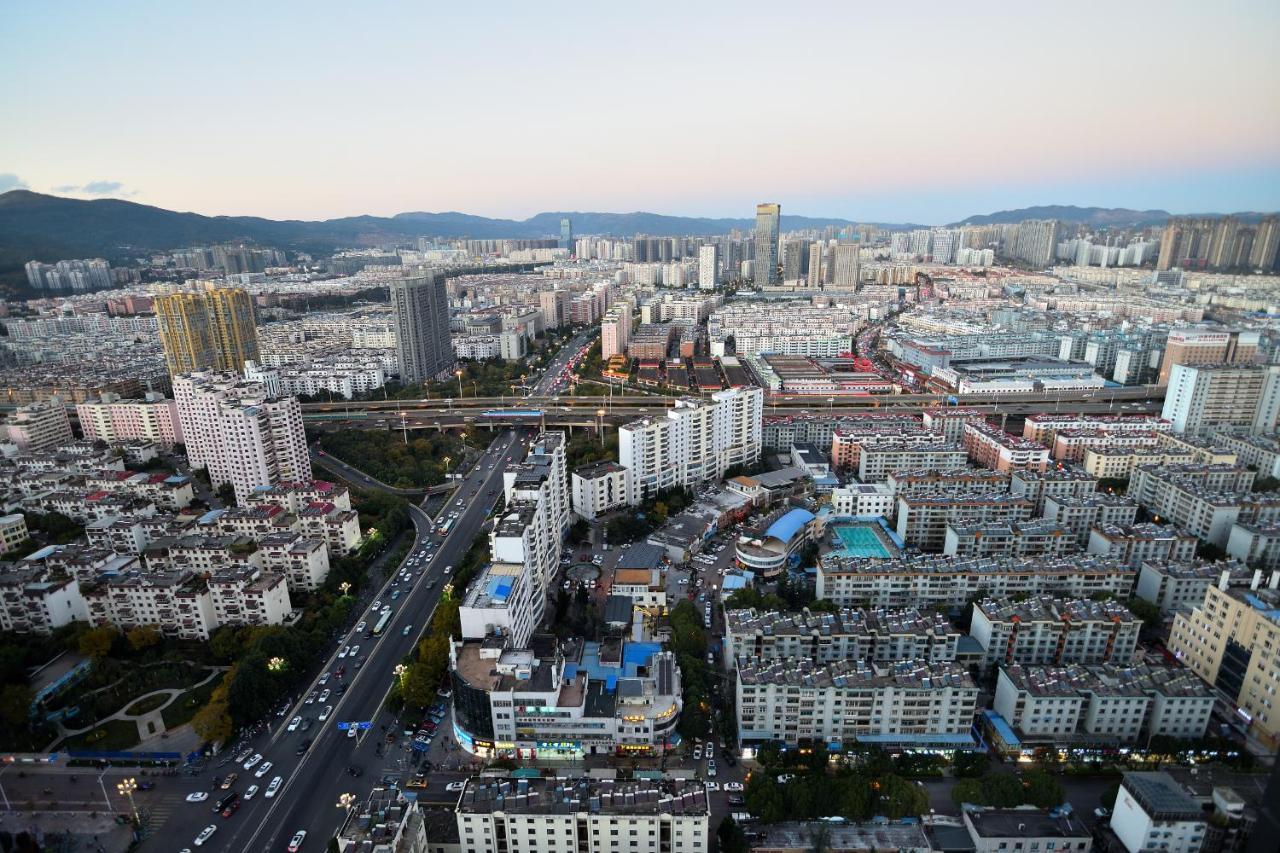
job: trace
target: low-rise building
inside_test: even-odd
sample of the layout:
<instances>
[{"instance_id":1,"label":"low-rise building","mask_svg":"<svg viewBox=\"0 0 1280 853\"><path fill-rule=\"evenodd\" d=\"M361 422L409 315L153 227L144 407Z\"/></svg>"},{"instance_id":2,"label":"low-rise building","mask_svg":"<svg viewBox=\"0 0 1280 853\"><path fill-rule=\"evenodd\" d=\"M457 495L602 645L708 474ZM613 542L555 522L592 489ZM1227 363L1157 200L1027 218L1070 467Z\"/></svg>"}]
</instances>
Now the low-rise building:
<instances>
[{"instance_id":1,"label":"low-rise building","mask_svg":"<svg viewBox=\"0 0 1280 853\"><path fill-rule=\"evenodd\" d=\"M771 516L754 530L742 532L735 546L735 555L739 565L768 577L779 574L790 557L811 541L817 529L814 514L802 508L789 508Z\"/></svg>"},{"instance_id":2,"label":"low-rise building","mask_svg":"<svg viewBox=\"0 0 1280 853\"><path fill-rule=\"evenodd\" d=\"M947 525L996 523L1010 524L1031 518L1034 513L1034 503L1023 498L1008 494L987 492L964 495L904 495L897 498L896 530L899 537L907 544L925 551L941 551L945 545Z\"/></svg>"},{"instance_id":3,"label":"low-rise building","mask_svg":"<svg viewBox=\"0 0 1280 853\"><path fill-rule=\"evenodd\" d=\"M1055 522L1038 519L1007 524L946 524L943 554L949 556L1007 556L1020 558L1041 555L1060 555L1078 550L1077 542L1070 532Z\"/></svg>"},{"instance_id":4,"label":"low-rise building","mask_svg":"<svg viewBox=\"0 0 1280 853\"><path fill-rule=\"evenodd\" d=\"M982 646L982 661L985 666L1014 664L1035 665L1091 664L1104 663L1128 664L1134 659L1141 624L1124 605L1110 600L1068 599L1042 595L1016 601L1009 599L985 599L974 604L969 634Z\"/></svg>"},{"instance_id":5,"label":"low-rise building","mask_svg":"<svg viewBox=\"0 0 1280 853\"><path fill-rule=\"evenodd\" d=\"M1166 563L1171 562L1185 562L1194 559L1198 541L1196 537L1171 525L1144 523L1131 525L1105 525L1091 527L1087 552L1123 560L1136 568L1146 562Z\"/></svg>"},{"instance_id":6,"label":"low-rise building","mask_svg":"<svg viewBox=\"0 0 1280 853\"><path fill-rule=\"evenodd\" d=\"M823 664L846 660L883 664L904 660L950 661L955 659L960 634L940 612L907 608L843 608L837 612L729 610L725 613L726 630L724 654L727 665L736 666L738 660L755 663L791 659L806 659Z\"/></svg>"},{"instance_id":7,"label":"low-rise building","mask_svg":"<svg viewBox=\"0 0 1280 853\"><path fill-rule=\"evenodd\" d=\"M974 853L1007 853L1011 851L1038 851L1066 853L1087 853L1093 848L1093 838L1083 821L1067 815L1024 809L968 809L962 812L962 820L972 842Z\"/></svg>"},{"instance_id":8,"label":"low-rise building","mask_svg":"<svg viewBox=\"0 0 1280 853\"><path fill-rule=\"evenodd\" d=\"M832 511L839 516L872 516L891 517L895 506L895 494L893 488L886 483L853 483L834 489L831 494Z\"/></svg>"}]
</instances>

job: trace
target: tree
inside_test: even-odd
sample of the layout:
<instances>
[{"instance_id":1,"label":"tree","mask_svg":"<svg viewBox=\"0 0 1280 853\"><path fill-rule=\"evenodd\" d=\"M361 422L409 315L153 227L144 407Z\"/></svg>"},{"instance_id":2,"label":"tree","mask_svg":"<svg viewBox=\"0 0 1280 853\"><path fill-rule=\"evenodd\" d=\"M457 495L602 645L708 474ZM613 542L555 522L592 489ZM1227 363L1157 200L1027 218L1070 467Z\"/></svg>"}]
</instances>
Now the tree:
<instances>
[{"instance_id":1,"label":"tree","mask_svg":"<svg viewBox=\"0 0 1280 853\"><path fill-rule=\"evenodd\" d=\"M988 760L986 753L963 751L958 751L953 760L953 773L958 778L973 778L980 777L987 770Z\"/></svg>"},{"instance_id":2,"label":"tree","mask_svg":"<svg viewBox=\"0 0 1280 853\"><path fill-rule=\"evenodd\" d=\"M104 625L85 632L79 639L79 649L80 653L97 660L107 657L110 653L113 645L119 634L115 627L108 625Z\"/></svg>"},{"instance_id":3,"label":"tree","mask_svg":"<svg viewBox=\"0 0 1280 853\"><path fill-rule=\"evenodd\" d=\"M31 703L34 697L34 693L27 685L17 684L6 684L0 694L0 719L10 731L25 730L29 724Z\"/></svg>"},{"instance_id":4,"label":"tree","mask_svg":"<svg viewBox=\"0 0 1280 853\"><path fill-rule=\"evenodd\" d=\"M1159 606L1145 599L1134 596L1129 599L1127 603L1128 608L1142 621L1144 629L1149 631L1158 629L1162 623L1162 616Z\"/></svg>"},{"instance_id":5,"label":"tree","mask_svg":"<svg viewBox=\"0 0 1280 853\"><path fill-rule=\"evenodd\" d=\"M226 742L233 735L234 727L225 697L222 701L215 701L211 698L210 702L196 713L191 721L192 728L205 742L214 743ZM222 686L213 692L216 696Z\"/></svg>"},{"instance_id":6,"label":"tree","mask_svg":"<svg viewBox=\"0 0 1280 853\"><path fill-rule=\"evenodd\" d=\"M244 646L240 629L233 626L221 626L211 635L209 644L211 652L215 659L224 663L230 663L242 654Z\"/></svg>"},{"instance_id":7,"label":"tree","mask_svg":"<svg viewBox=\"0 0 1280 853\"><path fill-rule=\"evenodd\" d=\"M976 778L960 778L952 788L950 794L952 801L958 806L966 803L985 804L986 798L981 781Z\"/></svg>"},{"instance_id":8,"label":"tree","mask_svg":"<svg viewBox=\"0 0 1280 853\"><path fill-rule=\"evenodd\" d=\"M1024 804L1027 800L1022 784L1015 776L1003 773L990 773L981 778L983 792L986 802L983 804L1001 808L1012 808Z\"/></svg>"},{"instance_id":9,"label":"tree","mask_svg":"<svg viewBox=\"0 0 1280 853\"><path fill-rule=\"evenodd\" d=\"M428 665L420 661L409 665L408 669L401 681L402 694L406 705L419 708L429 705L433 699L438 680L431 681Z\"/></svg>"},{"instance_id":10,"label":"tree","mask_svg":"<svg viewBox=\"0 0 1280 853\"><path fill-rule=\"evenodd\" d=\"M234 506L236 503L236 499L234 487L229 481L220 485L217 489L215 493L218 499L226 506Z\"/></svg>"},{"instance_id":11,"label":"tree","mask_svg":"<svg viewBox=\"0 0 1280 853\"><path fill-rule=\"evenodd\" d=\"M772 773L760 773L753 775L746 788L745 799L748 810L762 822L767 823L777 822L786 818L786 804L781 790Z\"/></svg>"},{"instance_id":12,"label":"tree","mask_svg":"<svg viewBox=\"0 0 1280 853\"><path fill-rule=\"evenodd\" d=\"M1061 804L1064 800L1065 795L1061 784L1057 777L1042 769L1033 769L1024 774L1023 783L1025 790L1025 800L1043 809L1053 808Z\"/></svg>"},{"instance_id":13,"label":"tree","mask_svg":"<svg viewBox=\"0 0 1280 853\"><path fill-rule=\"evenodd\" d=\"M747 853L750 849L745 834L742 829L732 816L728 815L722 821L717 831L718 850L722 853Z\"/></svg>"},{"instance_id":14,"label":"tree","mask_svg":"<svg viewBox=\"0 0 1280 853\"><path fill-rule=\"evenodd\" d=\"M127 631L126 638L130 647L136 652L158 645L162 640L162 635L157 629L151 626L138 626Z\"/></svg>"}]
</instances>

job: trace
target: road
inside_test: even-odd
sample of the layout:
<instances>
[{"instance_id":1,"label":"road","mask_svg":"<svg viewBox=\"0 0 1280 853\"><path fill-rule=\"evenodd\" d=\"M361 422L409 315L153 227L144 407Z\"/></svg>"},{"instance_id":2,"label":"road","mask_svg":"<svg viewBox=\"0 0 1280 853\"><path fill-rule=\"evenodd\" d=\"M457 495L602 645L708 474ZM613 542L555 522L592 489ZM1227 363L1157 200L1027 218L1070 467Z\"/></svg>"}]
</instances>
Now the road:
<instances>
[{"instance_id":1,"label":"road","mask_svg":"<svg viewBox=\"0 0 1280 853\"><path fill-rule=\"evenodd\" d=\"M210 790L212 772L195 779L163 780L179 801L157 834L170 846L188 845L206 824L219 827L204 849L232 851L283 851L294 831L305 829L308 834L307 848L322 848L344 817L336 805L342 793L352 793L361 801L378 781L384 761L381 726L393 723L392 716L379 710L395 676L394 669L410 654L447 584L446 568L458 565L479 532L501 490L501 473L508 462L521 460L526 446L515 431L506 431L497 438L462 483L443 511L460 512L449 535L442 540L434 534L432 520L418 507L412 509L417 539L410 558L437 543L422 575L401 583L398 570L379 592L378 601L393 606L393 615L382 637L367 639L353 630L342 637L319 676L328 676L326 685L313 681L286 714L273 720L273 731L253 745L274 766L262 776L229 764L215 770L220 776L236 770L241 777L232 788L242 794L251 783L262 789L227 820L212 814L213 793L204 803L185 803L179 799L188 792ZM345 694L306 705L304 697L312 691L334 690L344 680L350 686ZM336 728L338 722L371 722L371 728L355 739ZM366 656L359 667L338 656L343 647L359 645ZM286 730L293 716L309 717L314 723L309 732ZM282 776L281 788L274 798L264 796L267 786L275 776ZM343 772L352 765L365 771L358 780ZM342 665L348 665L345 680L331 674ZM315 740L303 755L296 755L307 737ZM327 721L317 720L326 705L332 705ZM369 612L359 617L372 625Z\"/></svg>"}]
</instances>

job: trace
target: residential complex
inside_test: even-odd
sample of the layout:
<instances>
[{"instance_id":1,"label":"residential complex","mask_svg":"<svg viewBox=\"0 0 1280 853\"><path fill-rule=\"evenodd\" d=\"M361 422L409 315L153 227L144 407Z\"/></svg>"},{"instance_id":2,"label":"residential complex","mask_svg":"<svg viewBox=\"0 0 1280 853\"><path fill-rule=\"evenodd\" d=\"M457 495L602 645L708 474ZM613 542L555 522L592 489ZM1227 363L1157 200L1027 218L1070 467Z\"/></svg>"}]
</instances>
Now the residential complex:
<instances>
[{"instance_id":1,"label":"residential complex","mask_svg":"<svg viewBox=\"0 0 1280 853\"><path fill-rule=\"evenodd\" d=\"M440 378L454 369L455 356L451 342L448 306L444 271L425 269L389 282L390 298L394 313L397 360L401 381L408 383L420 383Z\"/></svg>"},{"instance_id":2,"label":"residential complex","mask_svg":"<svg viewBox=\"0 0 1280 853\"><path fill-rule=\"evenodd\" d=\"M246 290L208 284L201 289L156 295L153 300L166 363L171 376L204 371L242 371L246 361L259 359L259 348L253 302Z\"/></svg>"}]
</instances>

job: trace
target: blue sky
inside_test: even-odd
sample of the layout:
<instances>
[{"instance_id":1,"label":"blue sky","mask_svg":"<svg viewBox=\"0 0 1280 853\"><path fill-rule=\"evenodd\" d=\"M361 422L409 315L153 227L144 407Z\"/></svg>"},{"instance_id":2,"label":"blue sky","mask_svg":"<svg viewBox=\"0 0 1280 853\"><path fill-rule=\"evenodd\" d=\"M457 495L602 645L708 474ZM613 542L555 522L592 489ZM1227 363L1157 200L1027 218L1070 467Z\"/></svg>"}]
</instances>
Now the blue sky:
<instances>
[{"instance_id":1,"label":"blue sky","mask_svg":"<svg viewBox=\"0 0 1280 853\"><path fill-rule=\"evenodd\" d=\"M1162 208L1176 212L1277 209L1280 194L1280 2L1237 2L919 3L583 3L138 3L10 3L5 12L6 50L0 57L0 108L9 121L0 139L0 184L85 197L118 196L177 209L298 219L439 209L518 218L543 210L643 210L686 215L749 215L756 200L779 200L788 212L875 221L945 222L974 213L1043 203Z\"/></svg>"}]
</instances>

